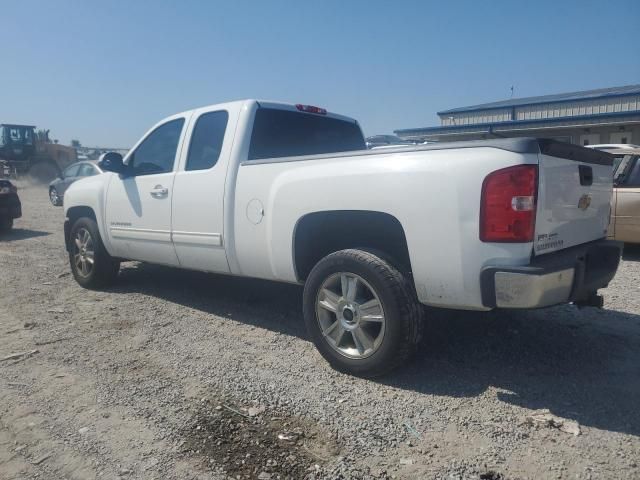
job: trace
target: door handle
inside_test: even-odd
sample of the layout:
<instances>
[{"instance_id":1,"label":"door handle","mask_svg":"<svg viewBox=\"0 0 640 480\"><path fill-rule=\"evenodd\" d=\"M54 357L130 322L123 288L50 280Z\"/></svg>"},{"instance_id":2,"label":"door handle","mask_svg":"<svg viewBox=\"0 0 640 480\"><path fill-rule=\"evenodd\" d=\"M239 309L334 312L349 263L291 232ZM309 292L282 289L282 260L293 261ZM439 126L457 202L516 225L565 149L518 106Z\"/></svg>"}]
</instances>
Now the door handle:
<instances>
[{"instance_id":1,"label":"door handle","mask_svg":"<svg viewBox=\"0 0 640 480\"><path fill-rule=\"evenodd\" d=\"M168 188L166 188L161 185L156 185L150 192L151 196L155 198L162 198L167 196L168 194Z\"/></svg>"}]
</instances>

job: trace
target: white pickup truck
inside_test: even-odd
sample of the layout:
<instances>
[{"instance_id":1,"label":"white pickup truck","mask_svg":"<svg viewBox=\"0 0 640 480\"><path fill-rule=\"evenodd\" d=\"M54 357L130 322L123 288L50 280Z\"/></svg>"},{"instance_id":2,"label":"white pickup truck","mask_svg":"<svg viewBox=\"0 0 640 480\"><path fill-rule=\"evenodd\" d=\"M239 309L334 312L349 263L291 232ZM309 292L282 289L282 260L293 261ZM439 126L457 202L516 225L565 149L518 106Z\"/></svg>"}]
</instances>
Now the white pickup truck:
<instances>
[{"instance_id":1,"label":"white pickup truck","mask_svg":"<svg viewBox=\"0 0 640 480\"><path fill-rule=\"evenodd\" d=\"M474 310L539 308L569 302L584 305L602 305L596 290L606 286L617 270L621 252L620 244L606 240L612 185L612 158L607 153L549 140L525 138L437 144L368 151L358 122L313 106L247 100L216 105L180 113L159 122L123 157L116 153L104 154L100 165L107 173L75 182L65 194L65 239L73 275L81 286L99 289L116 279L121 260L134 260L210 272L304 284L304 318L310 335L322 355L338 370L364 376L380 375L403 362L415 350L422 334L425 306Z\"/></svg>"}]
</instances>

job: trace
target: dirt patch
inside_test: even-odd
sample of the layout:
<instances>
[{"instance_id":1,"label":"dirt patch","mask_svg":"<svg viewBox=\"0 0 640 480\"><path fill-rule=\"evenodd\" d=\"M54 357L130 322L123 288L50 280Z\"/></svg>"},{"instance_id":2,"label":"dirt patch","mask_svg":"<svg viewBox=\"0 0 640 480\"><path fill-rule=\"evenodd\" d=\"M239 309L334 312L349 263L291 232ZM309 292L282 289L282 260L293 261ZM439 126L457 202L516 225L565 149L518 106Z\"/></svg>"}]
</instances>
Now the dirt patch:
<instances>
[{"instance_id":1,"label":"dirt patch","mask_svg":"<svg viewBox=\"0 0 640 480\"><path fill-rule=\"evenodd\" d=\"M338 445L329 434L314 424L306 420L289 416L257 406L242 408L227 400L217 399L213 400L205 399L197 408L193 420L183 432L186 452L192 455L201 457L204 465L209 465L237 479L299 479L315 469L315 465L322 466L333 460L339 451Z\"/></svg>"},{"instance_id":2,"label":"dirt patch","mask_svg":"<svg viewBox=\"0 0 640 480\"><path fill-rule=\"evenodd\" d=\"M481 480L506 480L506 478L500 473L492 471L488 471L488 472L481 474L480 477Z\"/></svg>"}]
</instances>

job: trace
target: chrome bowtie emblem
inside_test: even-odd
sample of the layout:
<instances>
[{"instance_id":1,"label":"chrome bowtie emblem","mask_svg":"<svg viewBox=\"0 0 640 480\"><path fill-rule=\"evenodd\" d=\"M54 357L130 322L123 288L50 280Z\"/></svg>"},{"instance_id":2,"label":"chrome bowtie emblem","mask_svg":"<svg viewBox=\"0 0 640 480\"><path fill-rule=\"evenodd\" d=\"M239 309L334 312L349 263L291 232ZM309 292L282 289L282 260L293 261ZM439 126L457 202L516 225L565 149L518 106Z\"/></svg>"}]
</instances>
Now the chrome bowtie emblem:
<instances>
[{"instance_id":1,"label":"chrome bowtie emblem","mask_svg":"<svg viewBox=\"0 0 640 480\"><path fill-rule=\"evenodd\" d=\"M578 203L578 208L582 210L585 210L590 206L591 202L591 196L587 194L583 195L582 195Z\"/></svg>"}]
</instances>

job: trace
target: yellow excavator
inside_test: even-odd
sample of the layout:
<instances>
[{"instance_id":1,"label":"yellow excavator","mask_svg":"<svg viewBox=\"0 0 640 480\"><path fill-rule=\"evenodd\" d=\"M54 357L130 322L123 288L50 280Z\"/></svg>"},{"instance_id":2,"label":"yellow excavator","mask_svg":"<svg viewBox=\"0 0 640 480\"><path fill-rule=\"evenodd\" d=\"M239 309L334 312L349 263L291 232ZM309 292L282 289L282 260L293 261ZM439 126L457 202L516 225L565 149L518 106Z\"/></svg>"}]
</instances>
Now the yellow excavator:
<instances>
[{"instance_id":1,"label":"yellow excavator","mask_svg":"<svg viewBox=\"0 0 640 480\"><path fill-rule=\"evenodd\" d=\"M39 183L46 183L59 176L63 169L67 166L77 161L77 154L75 148L59 144L50 140L48 130L40 130L36 132L36 127L31 125L5 124L0 124L0 162L11 175L20 176L27 175L31 181Z\"/></svg>"}]
</instances>

